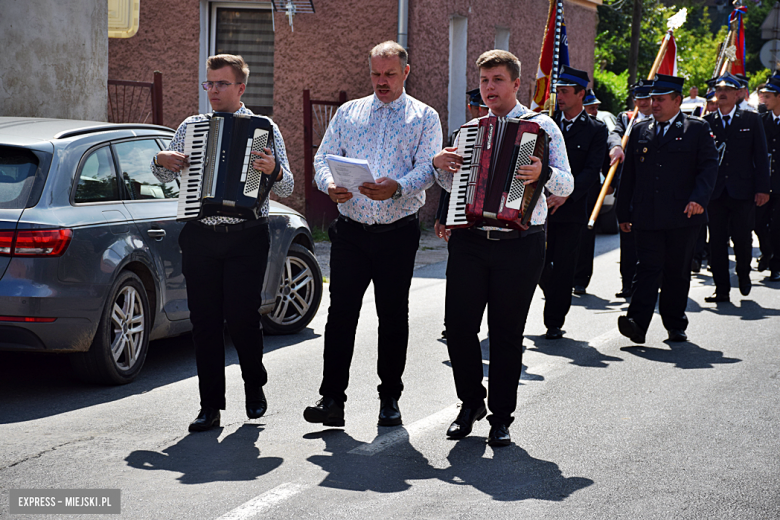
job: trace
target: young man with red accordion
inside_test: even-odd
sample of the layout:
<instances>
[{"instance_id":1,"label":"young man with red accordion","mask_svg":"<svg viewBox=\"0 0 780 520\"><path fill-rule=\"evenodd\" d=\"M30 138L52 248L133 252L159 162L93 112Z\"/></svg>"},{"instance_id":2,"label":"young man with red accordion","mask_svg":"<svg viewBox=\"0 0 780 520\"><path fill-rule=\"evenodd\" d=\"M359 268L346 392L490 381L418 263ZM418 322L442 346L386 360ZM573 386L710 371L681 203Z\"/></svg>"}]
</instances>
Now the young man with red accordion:
<instances>
[{"instance_id":1,"label":"young man with red accordion","mask_svg":"<svg viewBox=\"0 0 780 520\"><path fill-rule=\"evenodd\" d=\"M448 438L461 439L472 431L473 424L486 416L485 398L491 414L488 418L491 426L487 442L492 446L505 446L511 443L509 427L513 419L522 364L522 342L525 323L531 301L543 267L545 246L544 222L547 216L546 200L543 194L533 210L529 228L523 231L476 226L453 230L448 245L447 287L445 309L448 349L458 396L462 403L460 412L447 431ZM490 110L488 116L517 118L530 111L515 99L520 86L520 62L513 54L498 49L481 54L476 63L480 73L480 89L482 98ZM549 159L550 176L545 187L556 196L568 196L573 190L573 181L561 132L549 116L539 115L533 118L550 136ZM451 191L453 176L462 162L455 146L441 151L433 158L437 179L445 190ZM488 310L490 344L489 393L483 387L483 362L478 334L486 306ZM532 183L542 175L542 161L534 157L529 166L521 166L517 178Z\"/></svg>"}]
</instances>

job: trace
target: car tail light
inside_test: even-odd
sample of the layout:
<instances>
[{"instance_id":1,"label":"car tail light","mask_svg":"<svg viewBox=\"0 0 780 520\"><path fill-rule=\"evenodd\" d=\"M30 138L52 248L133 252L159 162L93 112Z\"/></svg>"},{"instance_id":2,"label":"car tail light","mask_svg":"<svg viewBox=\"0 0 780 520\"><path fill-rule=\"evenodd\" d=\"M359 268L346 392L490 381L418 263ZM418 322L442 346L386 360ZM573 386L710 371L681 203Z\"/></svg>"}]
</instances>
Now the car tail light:
<instances>
[{"instance_id":1,"label":"car tail light","mask_svg":"<svg viewBox=\"0 0 780 520\"><path fill-rule=\"evenodd\" d=\"M34 322L40 322L47 323L54 322L57 318L32 317L10 316L0 316L0 322L23 322L27 323Z\"/></svg>"},{"instance_id":2,"label":"car tail light","mask_svg":"<svg viewBox=\"0 0 780 520\"><path fill-rule=\"evenodd\" d=\"M10 255L12 250L15 233L14 231L0 231L0 255Z\"/></svg>"},{"instance_id":3,"label":"car tail light","mask_svg":"<svg viewBox=\"0 0 780 520\"><path fill-rule=\"evenodd\" d=\"M0 232L0 255L35 257L52 257L61 256L67 248L72 238L72 232L69 228L59 230L39 230L8 232Z\"/></svg>"}]
</instances>

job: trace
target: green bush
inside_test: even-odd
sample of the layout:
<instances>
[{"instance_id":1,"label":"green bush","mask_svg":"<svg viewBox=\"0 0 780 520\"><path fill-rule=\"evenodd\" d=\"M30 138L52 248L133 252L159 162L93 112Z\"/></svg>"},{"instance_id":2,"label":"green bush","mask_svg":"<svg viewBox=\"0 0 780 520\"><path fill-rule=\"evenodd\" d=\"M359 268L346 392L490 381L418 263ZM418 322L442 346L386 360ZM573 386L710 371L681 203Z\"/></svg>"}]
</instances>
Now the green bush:
<instances>
[{"instance_id":1,"label":"green bush","mask_svg":"<svg viewBox=\"0 0 780 520\"><path fill-rule=\"evenodd\" d=\"M600 110L609 111L616 115L625 109L625 105L628 95L628 69L619 74L608 71L595 70L594 75L593 89L596 96L601 102Z\"/></svg>"}]
</instances>

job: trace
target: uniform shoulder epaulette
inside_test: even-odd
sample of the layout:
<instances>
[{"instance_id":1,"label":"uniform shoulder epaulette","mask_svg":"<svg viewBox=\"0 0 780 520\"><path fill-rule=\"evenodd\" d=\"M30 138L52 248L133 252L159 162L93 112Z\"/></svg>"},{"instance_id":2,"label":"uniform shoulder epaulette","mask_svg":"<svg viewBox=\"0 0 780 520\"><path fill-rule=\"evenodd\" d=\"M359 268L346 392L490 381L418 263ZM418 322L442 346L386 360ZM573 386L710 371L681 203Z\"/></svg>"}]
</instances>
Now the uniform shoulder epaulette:
<instances>
[{"instance_id":1,"label":"uniform shoulder epaulette","mask_svg":"<svg viewBox=\"0 0 780 520\"><path fill-rule=\"evenodd\" d=\"M689 120L701 121L705 121L704 120L702 117L693 115L689 115L687 116Z\"/></svg>"}]
</instances>

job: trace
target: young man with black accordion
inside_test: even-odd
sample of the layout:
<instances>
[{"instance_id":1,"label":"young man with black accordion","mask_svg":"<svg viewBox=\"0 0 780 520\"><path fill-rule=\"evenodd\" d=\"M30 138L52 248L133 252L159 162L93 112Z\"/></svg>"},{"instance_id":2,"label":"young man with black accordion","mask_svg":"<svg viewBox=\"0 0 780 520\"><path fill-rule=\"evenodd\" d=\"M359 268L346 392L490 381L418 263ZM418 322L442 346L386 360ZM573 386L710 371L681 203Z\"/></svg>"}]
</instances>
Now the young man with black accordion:
<instances>
[{"instance_id":1,"label":"young man with black accordion","mask_svg":"<svg viewBox=\"0 0 780 520\"><path fill-rule=\"evenodd\" d=\"M268 408L263 388L267 381L267 374L262 362L263 352L263 338L259 310L270 241L268 222L269 204L266 198L255 221L219 216L211 216L187 222L178 239L182 252L182 268L187 284L187 295L192 325L199 385L201 411L189 427L189 431L204 431L220 425L220 410L225 408L225 367L223 330L225 322L238 355L245 388L247 417L260 418ZM201 86L207 91L213 111L232 113L236 115L254 115L241 101L250 70L241 56L223 54L210 57L207 62L207 79ZM279 162L279 173L272 190L281 197L289 196L293 191L294 183L281 133L276 125L272 123L274 148L256 152L253 167L269 176ZM151 167L155 176L166 182L179 177L188 160L184 153L184 141L188 125L206 120L208 116L202 114L187 118L179 127L167 150L158 153Z\"/></svg>"},{"instance_id":2,"label":"young man with black accordion","mask_svg":"<svg viewBox=\"0 0 780 520\"><path fill-rule=\"evenodd\" d=\"M516 405L517 391L522 365L522 342L526 318L544 263L545 237L543 225L547 216L546 200L543 194L533 210L529 228L525 231L499 229L481 226L453 230L449 239L445 312L448 347L457 393L462 405L458 416L447 431L448 438L461 439L472 431L473 424L486 416L485 397L491 414L488 418L491 426L487 442L493 446L505 446L511 443L509 428ZM520 86L520 62L513 54L499 49L481 54L476 63L480 73L480 89L482 98L490 109L489 116L516 118L531 111L515 99ZM556 196L568 196L573 190L573 181L561 132L549 116L539 115L533 118L549 136L549 157L550 177L545 187ZM445 190L451 191L453 176L463 161L454 148L446 148L434 156L437 180ZM490 346L489 393L482 384L483 374L482 354L478 335L486 305L488 310ZM518 178L528 183L536 181L542 173L542 161L532 157L530 165L520 167Z\"/></svg>"}]
</instances>

